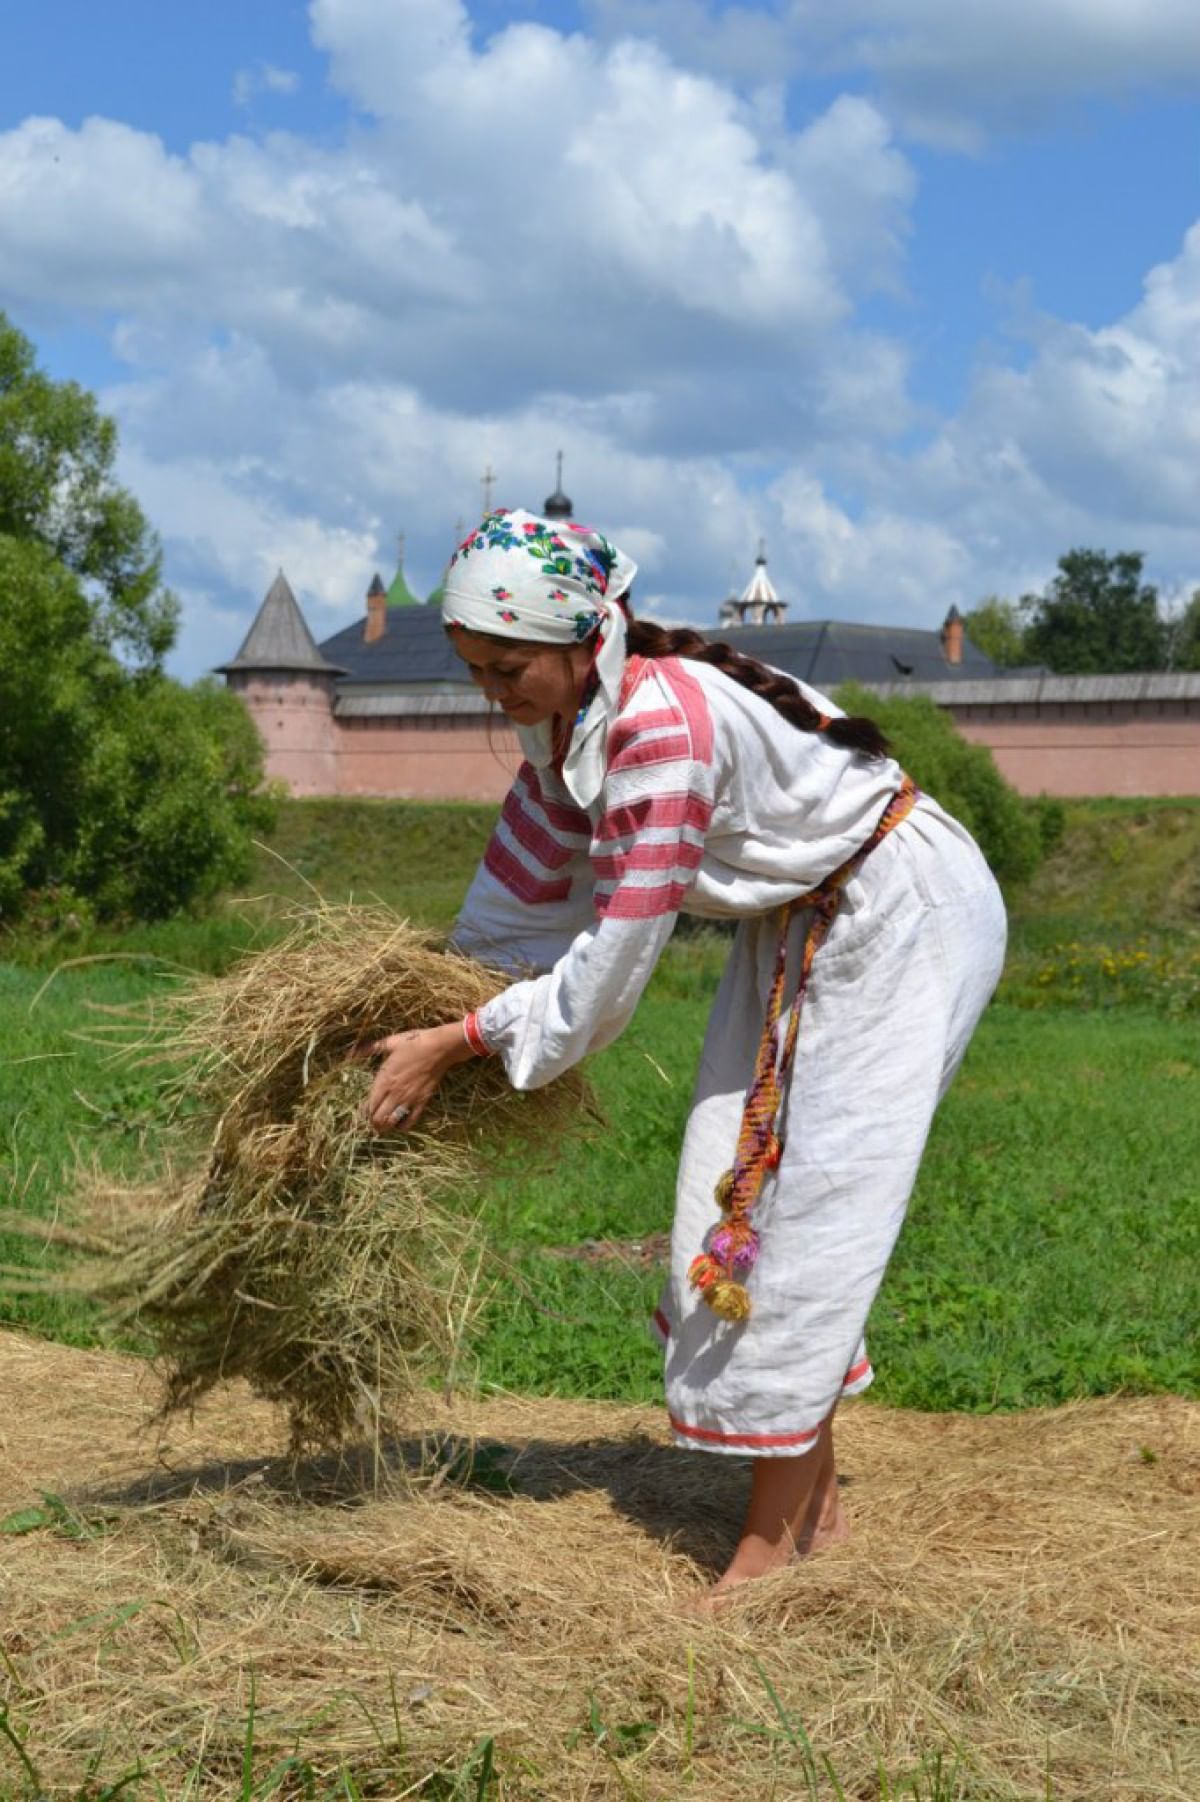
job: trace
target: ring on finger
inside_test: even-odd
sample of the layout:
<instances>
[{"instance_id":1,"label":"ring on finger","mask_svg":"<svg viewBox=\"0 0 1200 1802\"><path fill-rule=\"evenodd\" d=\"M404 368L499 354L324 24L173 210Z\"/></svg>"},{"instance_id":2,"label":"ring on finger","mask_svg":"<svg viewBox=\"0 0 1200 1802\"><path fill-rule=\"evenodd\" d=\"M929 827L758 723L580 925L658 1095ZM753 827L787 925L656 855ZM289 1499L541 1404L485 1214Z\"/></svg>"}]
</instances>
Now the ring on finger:
<instances>
[{"instance_id":1,"label":"ring on finger","mask_svg":"<svg viewBox=\"0 0 1200 1802\"><path fill-rule=\"evenodd\" d=\"M400 1123L409 1117L412 1112L412 1108L404 1104L399 1104L392 1109L390 1117L393 1123Z\"/></svg>"}]
</instances>

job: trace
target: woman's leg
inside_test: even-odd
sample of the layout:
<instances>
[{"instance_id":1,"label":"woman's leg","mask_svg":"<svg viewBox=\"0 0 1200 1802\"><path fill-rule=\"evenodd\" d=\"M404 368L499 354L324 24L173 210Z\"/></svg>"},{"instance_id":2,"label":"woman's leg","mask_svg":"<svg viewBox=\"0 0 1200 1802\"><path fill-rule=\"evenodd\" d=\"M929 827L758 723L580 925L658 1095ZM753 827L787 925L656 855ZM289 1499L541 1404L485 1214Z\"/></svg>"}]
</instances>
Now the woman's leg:
<instances>
[{"instance_id":1,"label":"woman's leg","mask_svg":"<svg viewBox=\"0 0 1200 1802\"><path fill-rule=\"evenodd\" d=\"M822 1424L818 1441L809 1452L798 1456L761 1458L754 1460L751 1493L739 1543L730 1564L714 1588L718 1593L782 1567L797 1555L804 1556L846 1538L848 1530L840 1508L834 1452L831 1414Z\"/></svg>"}]
</instances>

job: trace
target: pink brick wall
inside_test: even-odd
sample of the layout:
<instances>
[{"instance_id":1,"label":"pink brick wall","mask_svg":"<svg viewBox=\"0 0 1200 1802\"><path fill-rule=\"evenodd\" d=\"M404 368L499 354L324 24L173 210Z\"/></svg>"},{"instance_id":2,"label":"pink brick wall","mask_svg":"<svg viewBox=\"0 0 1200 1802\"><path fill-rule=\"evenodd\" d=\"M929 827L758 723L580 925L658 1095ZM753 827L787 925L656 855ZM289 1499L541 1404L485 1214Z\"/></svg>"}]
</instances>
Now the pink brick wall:
<instances>
[{"instance_id":1,"label":"pink brick wall","mask_svg":"<svg viewBox=\"0 0 1200 1802\"><path fill-rule=\"evenodd\" d=\"M416 719L332 718L328 680L320 677L259 675L233 679L264 735L268 774L284 780L295 795L348 795L500 801L521 761L516 738L498 717L487 722L470 716L424 716ZM1024 794L1184 796L1200 794L1200 700L1143 701L1038 703L957 706L948 710L965 737L990 747L1003 774Z\"/></svg>"},{"instance_id":2,"label":"pink brick wall","mask_svg":"<svg viewBox=\"0 0 1200 1802\"><path fill-rule=\"evenodd\" d=\"M949 710L962 735L991 749L1002 774L1022 793L1066 797L1095 795L1148 796L1200 796L1200 703L1189 701L1142 701L1134 703L1045 703L1020 707L977 707Z\"/></svg>"},{"instance_id":3,"label":"pink brick wall","mask_svg":"<svg viewBox=\"0 0 1200 1802\"><path fill-rule=\"evenodd\" d=\"M351 719L339 722L337 793L351 795L438 799L502 800L521 761L516 737L501 719L487 724L450 717L419 721L386 721Z\"/></svg>"},{"instance_id":4,"label":"pink brick wall","mask_svg":"<svg viewBox=\"0 0 1200 1802\"><path fill-rule=\"evenodd\" d=\"M264 741L267 777L285 782L291 793L302 797L336 794L341 733L332 713L333 677L293 672L257 672L248 676L233 674L228 678L230 688L239 694L254 719Z\"/></svg>"}]
</instances>

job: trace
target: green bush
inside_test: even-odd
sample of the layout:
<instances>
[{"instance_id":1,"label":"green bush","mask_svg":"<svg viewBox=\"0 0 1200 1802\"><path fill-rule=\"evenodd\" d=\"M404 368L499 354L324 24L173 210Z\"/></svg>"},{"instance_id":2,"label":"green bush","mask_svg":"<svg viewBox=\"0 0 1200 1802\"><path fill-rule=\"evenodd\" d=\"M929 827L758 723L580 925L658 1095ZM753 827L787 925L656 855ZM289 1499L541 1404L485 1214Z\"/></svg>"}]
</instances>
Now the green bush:
<instances>
[{"instance_id":1,"label":"green bush","mask_svg":"<svg viewBox=\"0 0 1200 1802\"><path fill-rule=\"evenodd\" d=\"M850 713L871 716L887 735L895 757L916 782L974 835L1000 882L1013 885L1027 879L1036 868L1056 829L1061 832L1061 818L1052 803L1039 815L1000 774L988 748L970 743L957 731L947 714L927 697L917 695L883 699L854 683L838 689L837 702Z\"/></svg>"},{"instance_id":2,"label":"green bush","mask_svg":"<svg viewBox=\"0 0 1200 1802\"><path fill-rule=\"evenodd\" d=\"M78 836L63 864L69 885L91 899L100 918L157 919L206 900L249 875L253 835L271 829L275 800L262 791L262 744L244 705L229 692L207 683L190 690L158 675L130 683L93 741L83 776Z\"/></svg>"},{"instance_id":3,"label":"green bush","mask_svg":"<svg viewBox=\"0 0 1200 1802\"><path fill-rule=\"evenodd\" d=\"M73 918L158 918L205 900L248 871L252 834L270 828L274 803L262 790L262 749L253 725L237 698L210 684L187 690L152 666L130 672L93 629L94 613L79 580L42 545L0 534L0 922L61 922Z\"/></svg>"}]
</instances>

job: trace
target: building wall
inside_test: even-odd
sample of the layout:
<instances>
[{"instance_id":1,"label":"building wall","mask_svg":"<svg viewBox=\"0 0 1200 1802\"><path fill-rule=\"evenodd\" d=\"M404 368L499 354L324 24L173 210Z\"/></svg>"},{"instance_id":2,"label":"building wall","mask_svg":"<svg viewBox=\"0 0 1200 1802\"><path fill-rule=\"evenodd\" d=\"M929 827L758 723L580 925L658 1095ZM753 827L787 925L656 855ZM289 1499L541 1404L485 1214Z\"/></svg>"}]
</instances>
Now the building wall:
<instances>
[{"instance_id":1,"label":"building wall","mask_svg":"<svg viewBox=\"0 0 1200 1802\"><path fill-rule=\"evenodd\" d=\"M949 708L953 720L965 737L990 748L1003 775L1023 794L1045 793L1062 798L1102 795L1143 796L1200 796L1200 702L1193 700L1146 700L1131 702L1086 701Z\"/></svg>"},{"instance_id":2,"label":"building wall","mask_svg":"<svg viewBox=\"0 0 1200 1802\"><path fill-rule=\"evenodd\" d=\"M303 676L258 676L234 679L265 740L268 772L298 796L333 795L500 801L521 761L516 737L500 718L456 715L333 717L328 679ZM1200 699L1083 700L954 704L939 696L964 736L991 749L1001 771L1021 793L1068 797L1093 795L1200 796Z\"/></svg>"},{"instance_id":3,"label":"building wall","mask_svg":"<svg viewBox=\"0 0 1200 1802\"><path fill-rule=\"evenodd\" d=\"M368 717L336 721L339 734L336 785L336 792L346 795L432 799L502 800L521 762L516 736L502 721L436 717L405 720Z\"/></svg>"},{"instance_id":4,"label":"building wall","mask_svg":"<svg viewBox=\"0 0 1200 1802\"><path fill-rule=\"evenodd\" d=\"M244 675L233 673L228 678L229 687L244 701L263 738L267 777L284 782L293 795L316 796L338 793L341 734L332 713L333 678L316 674L267 671Z\"/></svg>"}]
</instances>

